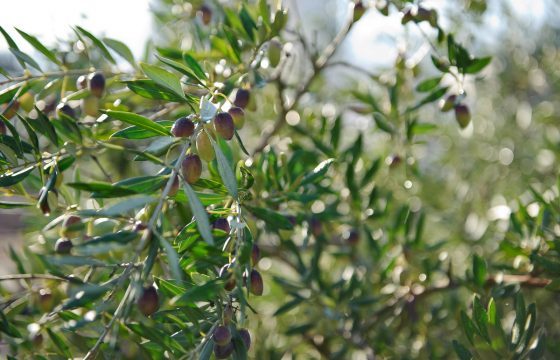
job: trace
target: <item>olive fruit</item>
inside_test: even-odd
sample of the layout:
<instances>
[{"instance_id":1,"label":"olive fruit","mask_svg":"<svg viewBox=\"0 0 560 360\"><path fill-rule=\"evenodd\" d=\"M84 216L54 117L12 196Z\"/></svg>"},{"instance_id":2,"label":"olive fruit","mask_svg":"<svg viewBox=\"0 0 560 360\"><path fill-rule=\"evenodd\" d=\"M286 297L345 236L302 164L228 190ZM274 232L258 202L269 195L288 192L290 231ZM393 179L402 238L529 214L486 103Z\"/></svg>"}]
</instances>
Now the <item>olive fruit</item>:
<instances>
[{"instance_id":1,"label":"olive fruit","mask_svg":"<svg viewBox=\"0 0 560 360\"><path fill-rule=\"evenodd\" d=\"M70 239L64 238L59 238L55 244L55 252L58 254L69 254L73 246L72 242Z\"/></svg>"},{"instance_id":2,"label":"olive fruit","mask_svg":"<svg viewBox=\"0 0 560 360\"><path fill-rule=\"evenodd\" d=\"M232 320L234 315L232 306L229 304L225 306L223 310L223 323L226 325L228 325L231 321Z\"/></svg>"},{"instance_id":3,"label":"olive fruit","mask_svg":"<svg viewBox=\"0 0 560 360\"><path fill-rule=\"evenodd\" d=\"M223 325L219 325L221 326L216 327L213 333L213 339L215 343L221 346L227 345L227 344L231 342L231 337L232 339L231 333L228 327Z\"/></svg>"},{"instance_id":4,"label":"olive fruit","mask_svg":"<svg viewBox=\"0 0 560 360\"><path fill-rule=\"evenodd\" d=\"M276 67L280 63L282 52L282 45L279 41L275 40L271 40L268 45L267 54L268 59L272 67Z\"/></svg>"},{"instance_id":5,"label":"olive fruit","mask_svg":"<svg viewBox=\"0 0 560 360\"><path fill-rule=\"evenodd\" d=\"M251 252L251 258L253 266L257 266L255 265L259 262L260 256L260 249L257 244L253 244Z\"/></svg>"},{"instance_id":6,"label":"olive fruit","mask_svg":"<svg viewBox=\"0 0 560 360\"><path fill-rule=\"evenodd\" d=\"M217 360L218 359L225 359L227 358L233 353L234 349L233 343L229 343L223 346L216 344L214 346L214 354Z\"/></svg>"},{"instance_id":7,"label":"olive fruit","mask_svg":"<svg viewBox=\"0 0 560 360\"><path fill-rule=\"evenodd\" d=\"M359 0L355 3L354 7L353 20L355 22L359 20L363 15L365 13L366 9L361 0Z\"/></svg>"},{"instance_id":8,"label":"olive fruit","mask_svg":"<svg viewBox=\"0 0 560 360\"><path fill-rule=\"evenodd\" d=\"M234 100L234 105L243 109L245 109L249 103L250 97L250 91L245 89L238 89Z\"/></svg>"},{"instance_id":9,"label":"olive fruit","mask_svg":"<svg viewBox=\"0 0 560 360\"><path fill-rule=\"evenodd\" d=\"M440 110L443 112L447 112L453 109L455 105L457 98L457 96L455 95L449 95L445 100L440 103Z\"/></svg>"},{"instance_id":10,"label":"olive fruit","mask_svg":"<svg viewBox=\"0 0 560 360\"><path fill-rule=\"evenodd\" d=\"M29 112L33 110L34 102L34 98L33 94L29 91L24 94L18 99L20 104L21 109L22 109L27 112Z\"/></svg>"},{"instance_id":11,"label":"olive fruit","mask_svg":"<svg viewBox=\"0 0 560 360\"><path fill-rule=\"evenodd\" d=\"M263 280L260 274L257 270L253 269L250 274L250 292L255 295L260 296L263 294Z\"/></svg>"},{"instance_id":12,"label":"olive fruit","mask_svg":"<svg viewBox=\"0 0 560 360\"><path fill-rule=\"evenodd\" d=\"M208 25L211 21L212 17L212 10L208 5L204 4L200 7L199 11L202 21L204 25Z\"/></svg>"},{"instance_id":13,"label":"olive fruit","mask_svg":"<svg viewBox=\"0 0 560 360\"><path fill-rule=\"evenodd\" d=\"M322 233L322 226L321 222L318 218L314 217L312 217L309 222L310 229L312 234L316 237L321 235Z\"/></svg>"},{"instance_id":14,"label":"olive fruit","mask_svg":"<svg viewBox=\"0 0 560 360\"><path fill-rule=\"evenodd\" d=\"M175 176L173 180L173 182L170 189L168 193L168 196L173 196L177 194L179 187L179 181L178 176Z\"/></svg>"},{"instance_id":15,"label":"olive fruit","mask_svg":"<svg viewBox=\"0 0 560 360\"><path fill-rule=\"evenodd\" d=\"M236 282L235 277L231 271L229 270L230 264L226 264L220 269L219 273L219 277L224 280L225 280L224 289L228 291L232 291L235 287L236 286Z\"/></svg>"},{"instance_id":16,"label":"olive fruit","mask_svg":"<svg viewBox=\"0 0 560 360\"><path fill-rule=\"evenodd\" d=\"M43 344L44 338L42 334L38 332L31 336L31 341L33 345L33 347L37 348L42 346L41 345Z\"/></svg>"},{"instance_id":17,"label":"olive fruit","mask_svg":"<svg viewBox=\"0 0 560 360\"><path fill-rule=\"evenodd\" d=\"M462 129L466 128L470 122L471 118L470 112L468 106L463 104L459 104L455 106L455 114L456 120L459 124Z\"/></svg>"},{"instance_id":18,"label":"olive fruit","mask_svg":"<svg viewBox=\"0 0 560 360\"><path fill-rule=\"evenodd\" d=\"M103 74L99 72L97 72L89 75L88 79L89 81L89 89L92 95L93 95L98 98L101 98L105 89L105 85L106 83L105 78Z\"/></svg>"},{"instance_id":19,"label":"olive fruit","mask_svg":"<svg viewBox=\"0 0 560 360\"><path fill-rule=\"evenodd\" d=\"M251 337L249 331L246 329L240 329L239 328L238 333L244 344L247 350L251 349L250 348L251 342Z\"/></svg>"},{"instance_id":20,"label":"olive fruit","mask_svg":"<svg viewBox=\"0 0 560 360\"><path fill-rule=\"evenodd\" d=\"M0 121L0 133L1 135L5 135L7 132L7 128L3 121Z\"/></svg>"},{"instance_id":21,"label":"olive fruit","mask_svg":"<svg viewBox=\"0 0 560 360\"><path fill-rule=\"evenodd\" d=\"M202 170L202 164L199 156L195 154L190 154L185 157L182 163L182 173L185 180L187 183L192 184L199 180Z\"/></svg>"},{"instance_id":22,"label":"olive fruit","mask_svg":"<svg viewBox=\"0 0 560 360\"><path fill-rule=\"evenodd\" d=\"M49 191L45 194L47 191L47 187L42 187L39 192L38 198L39 200L37 207L41 210L44 215L49 215L53 210L57 208L58 204L58 197L56 191Z\"/></svg>"},{"instance_id":23,"label":"olive fruit","mask_svg":"<svg viewBox=\"0 0 560 360\"><path fill-rule=\"evenodd\" d=\"M214 229L219 229L227 233L231 232L230 231L230 226L228 220L225 218L220 218L215 221L214 221L212 225Z\"/></svg>"},{"instance_id":24,"label":"olive fruit","mask_svg":"<svg viewBox=\"0 0 560 360\"><path fill-rule=\"evenodd\" d=\"M134 232L139 232L144 230L147 229L147 225L144 223L140 221L138 221L134 224L133 229Z\"/></svg>"},{"instance_id":25,"label":"olive fruit","mask_svg":"<svg viewBox=\"0 0 560 360\"><path fill-rule=\"evenodd\" d=\"M98 113L99 106L99 102L98 98L92 95L89 96L81 100L81 106L82 112L86 115L94 117L97 117Z\"/></svg>"},{"instance_id":26,"label":"olive fruit","mask_svg":"<svg viewBox=\"0 0 560 360\"><path fill-rule=\"evenodd\" d=\"M159 298L158 293L154 286L149 286L144 288L143 288L142 292L140 296L137 300L137 304L138 308L142 314L146 316L150 316L158 310L159 306Z\"/></svg>"},{"instance_id":27,"label":"olive fruit","mask_svg":"<svg viewBox=\"0 0 560 360\"><path fill-rule=\"evenodd\" d=\"M197 136L196 141L196 147L198 154L203 161L209 162L213 160L215 156L214 150L209 137L206 131L200 131Z\"/></svg>"},{"instance_id":28,"label":"olive fruit","mask_svg":"<svg viewBox=\"0 0 560 360\"><path fill-rule=\"evenodd\" d=\"M183 117L176 120L171 129L171 132L173 136L178 137L189 137L193 135L195 127L193 122L187 117Z\"/></svg>"},{"instance_id":29,"label":"olive fruit","mask_svg":"<svg viewBox=\"0 0 560 360\"><path fill-rule=\"evenodd\" d=\"M15 100L6 106L6 107L3 111L3 116L8 119L10 119L15 116L20 106L20 102L17 100Z\"/></svg>"},{"instance_id":30,"label":"olive fruit","mask_svg":"<svg viewBox=\"0 0 560 360\"><path fill-rule=\"evenodd\" d=\"M222 112L216 115L214 119L214 128L217 134L226 140L231 140L234 135L234 124L232 116L228 113Z\"/></svg>"},{"instance_id":31,"label":"olive fruit","mask_svg":"<svg viewBox=\"0 0 560 360\"><path fill-rule=\"evenodd\" d=\"M231 116L233 120L234 125L236 129L240 129L244 126L245 118L245 113L243 109L239 107L234 106L229 109L228 112Z\"/></svg>"},{"instance_id":32,"label":"olive fruit","mask_svg":"<svg viewBox=\"0 0 560 360\"><path fill-rule=\"evenodd\" d=\"M81 75L77 78L76 83L76 88L79 90L86 89L88 86L88 81L86 76L85 75Z\"/></svg>"},{"instance_id":33,"label":"olive fruit","mask_svg":"<svg viewBox=\"0 0 560 360\"><path fill-rule=\"evenodd\" d=\"M82 224L81 218L79 216L75 215L68 215L64 220L62 224L61 230L60 232L63 237L71 238L76 236L79 234L79 230Z\"/></svg>"},{"instance_id":34,"label":"olive fruit","mask_svg":"<svg viewBox=\"0 0 560 360\"><path fill-rule=\"evenodd\" d=\"M54 299L52 294L50 290L48 289L44 289L44 288L39 290L38 295L39 295L38 299L38 303L39 307L43 312L47 312L52 310L54 306Z\"/></svg>"},{"instance_id":35,"label":"olive fruit","mask_svg":"<svg viewBox=\"0 0 560 360\"><path fill-rule=\"evenodd\" d=\"M56 108L56 112L57 116L61 116L61 114L63 114L70 117L75 118L76 116L74 109L67 104L65 103L59 103Z\"/></svg>"},{"instance_id":36,"label":"olive fruit","mask_svg":"<svg viewBox=\"0 0 560 360\"><path fill-rule=\"evenodd\" d=\"M354 229L347 231L343 234L343 238L347 244L352 245L352 246L358 244L360 239L360 236L358 231Z\"/></svg>"}]
</instances>

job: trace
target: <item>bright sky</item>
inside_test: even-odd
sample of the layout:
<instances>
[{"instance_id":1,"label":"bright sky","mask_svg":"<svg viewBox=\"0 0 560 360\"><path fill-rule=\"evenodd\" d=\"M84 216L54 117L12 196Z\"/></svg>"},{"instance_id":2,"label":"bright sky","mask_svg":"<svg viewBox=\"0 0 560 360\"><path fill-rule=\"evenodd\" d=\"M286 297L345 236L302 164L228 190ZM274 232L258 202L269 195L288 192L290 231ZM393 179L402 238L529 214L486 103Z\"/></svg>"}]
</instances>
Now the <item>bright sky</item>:
<instances>
[{"instance_id":1,"label":"bright sky","mask_svg":"<svg viewBox=\"0 0 560 360\"><path fill-rule=\"evenodd\" d=\"M2 1L0 12L0 25L12 35L17 43L25 50L30 50L31 46L24 46L25 42L18 36L13 28L17 27L24 31L37 36L43 43L50 44L55 42L57 38L66 39L72 34L71 26L78 24L96 35L103 35L125 42L136 55L141 55L143 51L145 42L151 32L152 17L149 11L149 0L15 0L15 1ZM0 38L0 50L6 50L7 46L3 38Z\"/></svg>"}]
</instances>

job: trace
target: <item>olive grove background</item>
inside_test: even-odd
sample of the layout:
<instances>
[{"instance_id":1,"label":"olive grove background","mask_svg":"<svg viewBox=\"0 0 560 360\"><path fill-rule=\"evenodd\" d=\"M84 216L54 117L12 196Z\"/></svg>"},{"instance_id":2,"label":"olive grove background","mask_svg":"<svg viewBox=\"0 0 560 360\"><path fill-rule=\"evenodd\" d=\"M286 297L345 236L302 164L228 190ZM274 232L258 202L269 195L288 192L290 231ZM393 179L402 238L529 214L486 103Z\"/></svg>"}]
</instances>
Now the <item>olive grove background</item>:
<instances>
[{"instance_id":1,"label":"olive grove background","mask_svg":"<svg viewBox=\"0 0 560 360\"><path fill-rule=\"evenodd\" d=\"M363 1L210 1L157 0L150 3L153 24L135 24L152 30L145 46L122 43L77 24L65 38L41 45L42 35L18 26L19 31L1 23L7 51L1 55L0 99L5 130L0 145L0 239L6 255L2 279L1 354L34 358L199 358L224 357L266 359L318 358L349 359L398 358L557 358L560 354L559 339L560 205L558 200L560 7L555 1ZM189 185L181 179L178 193L170 194L176 167L191 142L168 135L174 120L195 113L196 132L213 133L214 105L228 111L239 89L251 90L243 126L229 142L218 135L213 142L216 160L203 163L202 179ZM76 87L77 76L102 72L108 82L92 114L83 107L95 89ZM140 299L152 283L157 290L158 311L146 313ZM217 345L216 328L223 324L232 332L231 352ZM63 255L55 245L60 238L72 239L72 251ZM252 272L262 275L263 295L255 288ZM79 226L64 225L70 213L81 218ZM218 219L229 219L226 230L214 224ZM250 331L250 347L240 331ZM193 144L190 153L201 153Z\"/></svg>"}]
</instances>

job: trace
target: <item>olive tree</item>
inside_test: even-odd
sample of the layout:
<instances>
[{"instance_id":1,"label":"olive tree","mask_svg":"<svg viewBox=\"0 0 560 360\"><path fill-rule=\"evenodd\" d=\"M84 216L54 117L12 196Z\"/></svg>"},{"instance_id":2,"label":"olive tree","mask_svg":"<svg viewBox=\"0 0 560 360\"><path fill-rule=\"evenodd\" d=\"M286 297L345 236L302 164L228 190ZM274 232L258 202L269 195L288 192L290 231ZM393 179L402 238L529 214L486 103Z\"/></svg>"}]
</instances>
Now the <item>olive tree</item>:
<instances>
[{"instance_id":1,"label":"olive tree","mask_svg":"<svg viewBox=\"0 0 560 360\"><path fill-rule=\"evenodd\" d=\"M297 5L286 7L266 1L182 2L161 0L154 9L161 31L140 62L124 43L74 26L75 37L48 48L37 37L19 29L0 29L21 71L15 74L2 70L0 168L1 208L22 208L27 217L26 247L9 249L18 273L0 279L17 281L17 288L4 288L0 331L10 357L157 358L281 358L285 355L330 358L418 357L539 358L545 353L544 328L537 324L537 306L525 303L523 290L558 286L557 196L533 190L538 216L522 205L511 217L512 225L498 257L489 252L463 254L459 274L438 237L443 226L434 223L415 195L414 188L433 175L415 159L418 148L438 139L438 122L425 120L430 110L434 117L453 120L453 127L467 131L473 127L465 82L475 78L492 60L485 54L474 54L440 26L438 11L409 1L341 2L343 22L324 45L305 32ZM417 61L410 51L400 51L388 73L379 76L336 57L342 43L366 11L400 17L404 29L413 29L430 49L425 61ZM337 70L358 73L369 85L329 87L327 72ZM363 130L347 118L364 117L372 125ZM36 57L19 50L22 41L36 49ZM507 265L524 254L525 268Z\"/></svg>"}]
</instances>

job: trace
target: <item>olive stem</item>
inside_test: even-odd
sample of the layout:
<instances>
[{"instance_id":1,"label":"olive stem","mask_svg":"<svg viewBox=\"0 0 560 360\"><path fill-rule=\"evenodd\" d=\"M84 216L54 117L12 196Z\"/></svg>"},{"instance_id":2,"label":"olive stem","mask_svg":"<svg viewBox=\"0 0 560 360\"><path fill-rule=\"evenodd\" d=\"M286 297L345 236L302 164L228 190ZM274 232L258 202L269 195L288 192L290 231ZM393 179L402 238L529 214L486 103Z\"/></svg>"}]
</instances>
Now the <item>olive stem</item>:
<instances>
[{"instance_id":1,"label":"olive stem","mask_svg":"<svg viewBox=\"0 0 560 360\"><path fill-rule=\"evenodd\" d=\"M45 78L65 76L74 75L82 75L91 73L93 69L76 69L72 70L60 71L53 72L49 72L33 75L25 75L17 77L10 78L6 80L0 81L0 86L10 83L15 82L19 82L24 81L41 78ZM112 75L120 75L125 73L112 73Z\"/></svg>"}]
</instances>

